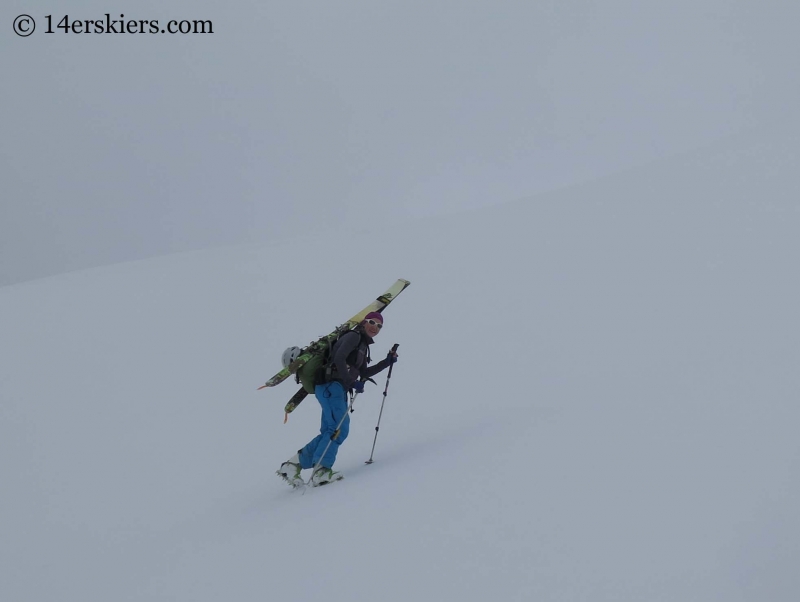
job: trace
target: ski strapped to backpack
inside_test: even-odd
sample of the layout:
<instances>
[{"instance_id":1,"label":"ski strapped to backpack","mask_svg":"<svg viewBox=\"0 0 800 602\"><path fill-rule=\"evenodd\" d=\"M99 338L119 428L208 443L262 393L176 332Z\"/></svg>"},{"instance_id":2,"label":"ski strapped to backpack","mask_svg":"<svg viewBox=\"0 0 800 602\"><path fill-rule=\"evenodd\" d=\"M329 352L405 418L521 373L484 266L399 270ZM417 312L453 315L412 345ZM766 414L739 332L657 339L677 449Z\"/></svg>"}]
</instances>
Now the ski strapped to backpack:
<instances>
[{"instance_id":1,"label":"ski strapped to backpack","mask_svg":"<svg viewBox=\"0 0 800 602\"><path fill-rule=\"evenodd\" d=\"M298 382L304 386L293 395L285 407L286 416L284 422L288 419L288 414L296 408L309 393L313 393L319 374L320 368L327 368L326 364L330 356L330 351L337 340L344 334L355 329L363 320L368 313L375 311L379 312L383 310L406 288L411 284L408 280L398 279L394 284L367 306L329 334L320 338L302 349L298 357L259 388L273 387L287 379L290 375L295 374ZM308 369L302 370L305 365L312 362Z\"/></svg>"}]
</instances>

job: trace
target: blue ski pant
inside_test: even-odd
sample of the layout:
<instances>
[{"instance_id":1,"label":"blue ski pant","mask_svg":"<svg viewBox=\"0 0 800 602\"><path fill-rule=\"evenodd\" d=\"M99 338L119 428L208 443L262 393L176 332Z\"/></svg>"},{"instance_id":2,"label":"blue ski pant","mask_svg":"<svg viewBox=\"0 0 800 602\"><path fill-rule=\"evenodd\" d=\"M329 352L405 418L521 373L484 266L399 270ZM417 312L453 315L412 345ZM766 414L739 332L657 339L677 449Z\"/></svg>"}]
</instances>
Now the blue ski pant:
<instances>
[{"instance_id":1,"label":"blue ski pant","mask_svg":"<svg viewBox=\"0 0 800 602\"><path fill-rule=\"evenodd\" d=\"M315 395L321 406L322 411L320 433L299 451L300 463L303 469L311 468L319 462L322 467L331 468L334 464L339 447L348 436L350 419L348 413L347 395L342 385L336 382L315 386ZM338 424L344 418L336 438L332 439ZM321 456L325 451L325 457Z\"/></svg>"}]
</instances>

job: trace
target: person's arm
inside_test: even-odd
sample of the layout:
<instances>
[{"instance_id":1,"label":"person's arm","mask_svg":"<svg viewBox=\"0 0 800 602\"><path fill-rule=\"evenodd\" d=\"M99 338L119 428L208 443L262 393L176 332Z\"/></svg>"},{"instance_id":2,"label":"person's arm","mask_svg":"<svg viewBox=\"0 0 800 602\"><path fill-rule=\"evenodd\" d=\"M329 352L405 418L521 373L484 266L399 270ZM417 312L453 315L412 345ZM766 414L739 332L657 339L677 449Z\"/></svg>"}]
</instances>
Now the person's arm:
<instances>
[{"instance_id":1,"label":"person's arm","mask_svg":"<svg viewBox=\"0 0 800 602\"><path fill-rule=\"evenodd\" d=\"M387 368L393 363L397 361L397 353L390 351L386 358L372 366L364 368L361 373L363 379L370 378Z\"/></svg>"}]
</instances>

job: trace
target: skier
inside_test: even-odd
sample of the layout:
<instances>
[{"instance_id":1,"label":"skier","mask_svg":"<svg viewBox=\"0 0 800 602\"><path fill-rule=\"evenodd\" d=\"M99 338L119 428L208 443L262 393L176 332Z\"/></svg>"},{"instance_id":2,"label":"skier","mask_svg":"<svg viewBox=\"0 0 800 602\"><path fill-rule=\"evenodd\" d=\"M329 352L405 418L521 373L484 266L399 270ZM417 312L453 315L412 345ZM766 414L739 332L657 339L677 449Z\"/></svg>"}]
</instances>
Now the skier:
<instances>
[{"instance_id":1,"label":"skier","mask_svg":"<svg viewBox=\"0 0 800 602\"><path fill-rule=\"evenodd\" d=\"M321 406L322 414L320 433L292 457L281 465L278 474L294 487L302 484L301 471L319 465L312 475L311 484L317 486L342 479L341 473L332 470L339 448L348 436L349 424L347 392L352 391L363 393L365 381L397 361L397 353L390 351L385 359L370 367L369 347L383 326L383 316L377 312L370 312L356 328L342 335L331 349L331 359L325 371L325 378L315 386L315 395ZM336 428L342 422L337 434Z\"/></svg>"}]
</instances>

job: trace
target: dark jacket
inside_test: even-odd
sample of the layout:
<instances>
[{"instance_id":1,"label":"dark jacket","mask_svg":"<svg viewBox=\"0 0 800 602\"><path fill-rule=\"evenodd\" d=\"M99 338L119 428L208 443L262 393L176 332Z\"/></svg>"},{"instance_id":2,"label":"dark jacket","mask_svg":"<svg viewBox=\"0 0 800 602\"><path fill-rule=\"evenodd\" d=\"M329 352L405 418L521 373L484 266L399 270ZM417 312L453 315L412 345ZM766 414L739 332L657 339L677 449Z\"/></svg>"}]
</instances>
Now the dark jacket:
<instances>
[{"instance_id":1,"label":"dark jacket","mask_svg":"<svg viewBox=\"0 0 800 602\"><path fill-rule=\"evenodd\" d=\"M351 389L354 382L360 378L366 379L375 375L389 366L389 359L387 358L368 368L370 361L369 346L375 341L364 332L363 327L359 326L357 328L342 335L334 345L332 351L329 380L330 382L337 381L341 383L346 390Z\"/></svg>"}]
</instances>

